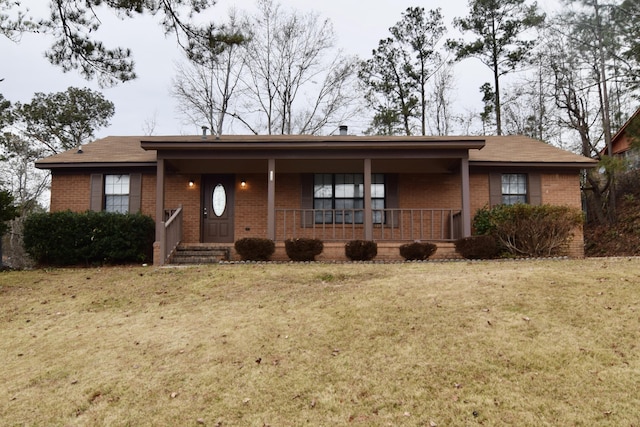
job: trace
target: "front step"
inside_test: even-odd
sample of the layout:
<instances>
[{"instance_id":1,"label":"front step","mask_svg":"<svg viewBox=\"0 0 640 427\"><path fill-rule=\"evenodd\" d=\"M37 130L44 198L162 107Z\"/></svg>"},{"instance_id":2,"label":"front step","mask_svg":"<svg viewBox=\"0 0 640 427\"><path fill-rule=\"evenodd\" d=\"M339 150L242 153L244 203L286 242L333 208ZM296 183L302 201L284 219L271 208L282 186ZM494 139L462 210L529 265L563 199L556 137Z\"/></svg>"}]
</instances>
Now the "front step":
<instances>
[{"instance_id":1,"label":"front step","mask_svg":"<svg viewBox=\"0 0 640 427\"><path fill-rule=\"evenodd\" d=\"M217 263L221 261L228 261L230 258L230 249L227 247L214 246L198 245L179 245L172 257L171 264L210 264Z\"/></svg>"}]
</instances>

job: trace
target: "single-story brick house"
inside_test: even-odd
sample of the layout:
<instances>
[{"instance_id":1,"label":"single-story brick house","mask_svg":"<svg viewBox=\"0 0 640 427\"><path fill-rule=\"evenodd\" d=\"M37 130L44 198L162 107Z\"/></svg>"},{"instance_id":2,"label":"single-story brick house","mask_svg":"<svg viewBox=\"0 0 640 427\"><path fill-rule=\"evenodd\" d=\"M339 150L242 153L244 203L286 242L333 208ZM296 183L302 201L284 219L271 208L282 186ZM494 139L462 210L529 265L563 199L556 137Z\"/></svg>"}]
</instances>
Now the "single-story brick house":
<instances>
[{"instance_id":1,"label":"single-story brick house","mask_svg":"<svg viewBox=\"0 0 640 427\"><path fill-rule=\"evenodd\" d=\"M37 162L37 168L52 170L51 211L70 210L75 211L98 210L141 212L156 218L156 242L154 246L154 264L169 263L176 245L215 245L227 247L234 259L233 242L244 237L265 237L276 241L275 259L285 259L284 242L287 238L316 237L326 244L320 259L344 259L344 242L354 239L378 241L378 259L399 259L398 245L418 240L438 243L437 257L454 257L453 240L471 234L471 219L477 210L487 205L520 202L581 207L580 170L596 166L595 161L523 136L452 137L396 136L353 136L342 134L335 136L110 136ZM583 235L578 229L569 252L575 257L583 257Z\"/></svg>"}]
</instances>

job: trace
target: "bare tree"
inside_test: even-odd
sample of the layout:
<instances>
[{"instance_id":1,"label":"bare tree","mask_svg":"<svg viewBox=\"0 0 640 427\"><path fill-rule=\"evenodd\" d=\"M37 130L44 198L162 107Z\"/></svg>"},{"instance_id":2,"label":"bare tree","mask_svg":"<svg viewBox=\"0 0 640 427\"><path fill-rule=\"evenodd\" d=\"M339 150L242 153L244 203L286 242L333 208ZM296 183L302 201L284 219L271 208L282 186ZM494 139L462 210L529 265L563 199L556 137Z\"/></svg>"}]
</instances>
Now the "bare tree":
<instances>
[{"instance_id":1,"label":"bare tree","mask_svg":"<svg viewBox=\"0 0 640 427\"><path fill-rule=\"evenodd\" d=\"M155 134L157 123L157 111L154 111L153 115L146 118L144 121L142 128L143 134L146 136L151 136Z\"/></svg>"},{"instance_id":2,"label":"bare tree","mask_svg":"<svg viewBox=\"0 0 640 427\"><path fill-rule=\"evenodd\" d=\"M251 132L273 134L316 134L327 128L334 128L353 114L353 105L358 96L353 88L355 69L355 59L344 56L334 50L334 32L329 20L321 20L316 13L302 14L296 11L283 10L279 4L271 0L258 0L259 14L247 18L247 28L251 28L247 50L247 74L242 78L247 90L247 96L234 113L234 118L242 122Z\"/></svg>"},{"instance_id":3,"label":"bare tree","mask_svg":"<svg viewBox=\"0 0 640 427\"><path fill-rule=\"evenodd\" d=\"M581 56L581 52L571 45L571 36L563 36L558 31L548 45L549 70L554 79L554 97L557 108L562 113L558 115L559 124L564 128L572 130L578 137L578 151L584 156L597 158L602 160L603 149L601 144L603 132L600 117L601 107L597 93L599 86L593 81L594 77L599 78L597 72L598 66L594 68L591 61ZM604 179L595 171L590 171L585 174L585 183L584 188L587 198L589 215L603 225L613 218L607 218L608 204L612 190L613 168L609 167ZM592 75L595 70L597 75Z\"/></svg>"},{"instance_id":4,"label":"bare tree","mask_svg":"<svg viewBox=\"0 0 640 427\"><path fill-rule=\"evenodd\" d=\"M50 173L34 168L34 162L46 154L46 150L13 133L5 133L0 149L0 158L4 161L0 162L0 181L5 189L13 196L18 215L15 219L9 220L8 227L7 245L5 251L11 259L11 267L21 268L29 265L28 257L25 253L22 244L22 228L25 218L31 213L44 210L41 202L50 185Z\"/></svg>"},{"instance_id":5,"label":"bare tree","mask_svg":"<svg viewBox=\"0 0 640 427\"><path fill-rule=\"evenodd\" d=\"M194 42L188 51L188 63L176 63L176 74L172 82L171 94L177 102L177 110L190 123L198 127L205 125L216 135L221 135L224 129L225 119L229 112L230 104L237 91L246 60L246 51L245 47L247 40L241 27L235 12L231 11L229 23L208 37Z\"/></svg>"},{"instance_id":6,"label":"bare tree","mask_svg":"<svg viewBox=\"0 0 640 427\"><path fill-rule=\"evenodd\" d=\"M454 88L454 76L451 64L445 64L434 73L431 89L426 106L427 115L427 123L432 134L439 135L449 135L452 130L452 124L453 114L451 94Z\"/></svg>"},{"instance_id":7,"label":"bare tree","mask_svg":"<svg viewBox=\"0 0 640 427\"><path fill-rule=\"evenodd\" d=\"M555 88L553 74L549 69L546 56L539 52L536 56L530 73L524 75L509 86L505 87L503 101L503 125L507 134L519 134L524 135L562 147L562 142L559 137L560 133L558 128L556 119L557 113L554 96L553 96Z\"/></svg>"},{"instance_id":8,"label":"bare tree","mask_svg":"<svg viewBox=\"0 0 640 427\"><path fill-rule=\"evenodd\" d=\"M616 218L615 182L617 173L622 167L613 157L612 146L612 125L611 88L618 92L625 86L629 92L634 89L633 78L635 71L614 69L624 58L619 54L624 50L620 43L624 37L614 19L622 11L617 3L608 3L598 0L567 0L568 8L562 13L552 29L559 42L555 44L551 63L555 67L556 85L556 103L563 112L565 117L563 124L579 133L583 154L600 159L605 171L604 177L586 177L589 181L589 191L595 198L601 212L592 209L600 222L615 222ZM619 71L625 71L628 75L626 85ZM616 101L623 97L614 97ZM617 79L612 83L614 75Z\"/></svg>"}]
</instances>

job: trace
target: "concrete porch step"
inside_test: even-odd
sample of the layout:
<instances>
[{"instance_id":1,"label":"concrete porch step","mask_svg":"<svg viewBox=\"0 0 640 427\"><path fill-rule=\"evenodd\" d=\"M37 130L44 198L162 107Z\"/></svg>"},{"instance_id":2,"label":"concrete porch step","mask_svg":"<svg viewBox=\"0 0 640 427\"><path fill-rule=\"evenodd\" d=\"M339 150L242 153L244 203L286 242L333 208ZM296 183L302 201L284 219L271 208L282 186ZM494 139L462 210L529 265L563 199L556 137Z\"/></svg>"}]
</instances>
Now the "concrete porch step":
<instances>
[{"instance_id":1,"label":"concrete porch step","mask_svg":"<svg viewBox=\"0 0 640 427\"><path fill-rule=\"evenodd\" d=\"M204 245L179 245L171 259L171 264L208 264L217 263L221 261L226 261L230 259L230 248L228 247Z\"/></svg>"}]
</instances>

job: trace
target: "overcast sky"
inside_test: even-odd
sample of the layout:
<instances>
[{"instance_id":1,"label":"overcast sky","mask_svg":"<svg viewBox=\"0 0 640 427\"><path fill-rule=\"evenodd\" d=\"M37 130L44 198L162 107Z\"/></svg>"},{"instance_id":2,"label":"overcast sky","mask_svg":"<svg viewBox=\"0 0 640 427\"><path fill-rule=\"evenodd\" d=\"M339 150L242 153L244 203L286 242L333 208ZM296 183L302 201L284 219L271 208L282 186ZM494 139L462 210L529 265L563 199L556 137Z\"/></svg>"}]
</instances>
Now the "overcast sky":
<instances>
[{"instance_id":1,"label":"overcast sky","mask_svg":"<svg viewBox=\"0 0 640 427\"><path fill-rule=\"evenodd\" d=\"M51 40L40 35L25 34L17 45L0 35L0 80L0 92L11 102L29 102L35 92L51 93L65 91L69 86L86 87L100 91L115 104L116 112L109 127L99 131L97 136L118 135L141 135L147 132L151 123L155 123L153 134L159 135L196 134L201 130L185 124L176 112L175 102L169 93L175 62L184 60L172 36L165 37L158 23L158 18L144 17L122 22L101 14L103 25L100 31L100 37L108 47L122 46L131 48L136 64L137 80L106 89L99 88L95 82L86 81L76 72L63 73L60 69L49 64L43 55ZM296 9L303 12L313 10L332 21L336 34L337 46L346 52L367 59L379 40L388 36L388 29L398 21L406 7L419 6L429 9L442 8L450 36L454 35L452 23L453 17L467 16L467 0L408 1L404 0L280 0L283 7ZM468 59L455 66L456 85L455 106L458 111L481 108L479 85L492 79L490 71L476 59ZM225 21L229 10L234 5L238 11L254 11L255 0L219 0L207 18L218 22ZM350 133L362 133L365 124L350 123ZM39 7L46 3L41 0L28 0L24 2Z\"/></svg>"}]
</instances>

